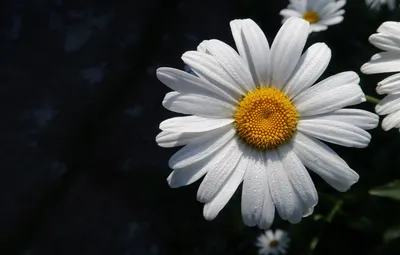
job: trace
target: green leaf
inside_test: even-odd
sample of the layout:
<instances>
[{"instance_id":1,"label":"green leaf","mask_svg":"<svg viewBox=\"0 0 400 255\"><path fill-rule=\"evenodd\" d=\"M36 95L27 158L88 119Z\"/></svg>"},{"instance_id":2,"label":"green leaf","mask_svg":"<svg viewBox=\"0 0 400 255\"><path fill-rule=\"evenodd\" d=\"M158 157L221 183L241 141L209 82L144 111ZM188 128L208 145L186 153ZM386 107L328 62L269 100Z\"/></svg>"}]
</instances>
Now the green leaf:
<instances>
[{"instance_id":1,"label":"green leaf","mask_svg":"<svg viewBox=\"0 0 400 255\"><path fill-rule=\"evenodd\" d=\"M396 180L387 184L373 189L369 191L369 194L377 196L386 197L398 200L400 200L400 180Z\"/></svg>"},{"instance_id":2,"label":"green leaf","mask_svg":"<svg viewBox=\"0 0 400 255\"><path fill-rule=\"evenodd\" d=\"M400 238L400 225L396 225L386 230L383 237L385 242L387 243L395 239Z\"/></svg>"}]
</instances>

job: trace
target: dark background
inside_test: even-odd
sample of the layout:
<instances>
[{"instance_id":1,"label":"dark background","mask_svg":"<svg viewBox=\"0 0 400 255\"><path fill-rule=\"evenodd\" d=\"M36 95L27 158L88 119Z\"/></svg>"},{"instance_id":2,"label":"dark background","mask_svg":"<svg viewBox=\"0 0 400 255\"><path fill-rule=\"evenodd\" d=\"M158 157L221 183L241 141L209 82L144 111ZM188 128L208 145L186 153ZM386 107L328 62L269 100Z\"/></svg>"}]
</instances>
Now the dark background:
<instances>
[{"instance_id":1,"label":"dark background","mask_svg":"<svg viewBox=\"0 0 400 255\"><path fill-rule=\"evenodd\" d=\"M202 204L195 200L198 183L179 189L170 189L165 180L171 170L167 166L168 159L177 150L159 148L155 143L159 122L175 115L162 108L161 101L168 89L155 78L155 69L161 66L184 67L180 57L185 51L194 49L204 39L216 38L233 45L228 22L236 18L252 18L260 25L271 43L282 22L278 12L287 5L286 1L276 0L198 1L170 0L122 1L10 0L3 3L1 24L0 73L0 245L0 255L58 255L215 254L257 254L254 243L261 230L244 226L240 217L240 191L214 221L208 222L202 218ZM336 192L317 177L313 176L320 194L320 201L313 216L306 218L299 224L291 225L276 218L273 228L281 228L289 231L292 241L289 254L312 254L309 248L311 240L320 238L313 254L400 254L399 239L386 243L382 237L388 229L400 223L400 205L394 201L369 195L368 190L399 177L400 158L398 154L400 143L398 129L386 133L379 127L372 131L373 138L370 147L363 149L334 148L360 175L360 181L347 193ZM324 76L347 70L359 71L360 66L379 50L368 44L367 39L383 21L399 19L399 11L374 12L367 9L363 1L348 0L344 22L309 38L308 45L321 41L326 42L333 52L332 62ZM361 76L361 85L366 93L375 96L375 84L386 75ZM318 219L327 216L338 200L345 202L330 223ZM373 110L372 103L363 103L360 108Z\"/></svg>"}]
</instances>

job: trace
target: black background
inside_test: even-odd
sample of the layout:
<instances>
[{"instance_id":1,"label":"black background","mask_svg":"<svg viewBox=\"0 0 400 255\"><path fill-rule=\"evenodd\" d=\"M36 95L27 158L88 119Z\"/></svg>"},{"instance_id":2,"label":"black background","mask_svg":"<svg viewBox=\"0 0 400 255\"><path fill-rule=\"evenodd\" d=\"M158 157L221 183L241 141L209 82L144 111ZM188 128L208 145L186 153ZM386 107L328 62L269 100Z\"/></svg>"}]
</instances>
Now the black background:
<instances>
[{"instance_id":1,"label":"black background","mask_svg":"<svg viewBox=\"0 0 400 255\"><path fill-rule=\"evenodd\" d=\"M261 230L244 226L240 213L240 196L236 195L215 220L208 223L202 216L202 205L195 200L198 183L179 189L170 189L165 180L171 170L167 166L168 159L177 150L159 148L155 143L159 122L174 115L161 107L162 98L169 90L155 78L155 69L161 66L184 67L180 57L185 51L194 49L204 39L217 38L234 46L229 27L229 21L236 18L252 18L260 25L271 43L281 24L280 10L287 5L286 1L259 0L211 1L170 0L122 1L11 0L4 3L1 31L0 60L0 105L0 254L33 255L72 255L201 254L257 254L254 243ZM273 227L288 230L293 240L289 254L311 254L308 248L313 237L320 236L320 241L313 254L396 254L400 247L398 239L388 244L382 241L382 234L391 226L399 224L399 203L383 198L371 197L367 190L399 177L400 158L398 152L400 145L398 130L384 131L379 127L372 131L373 138L370 147L363 149L334 148L360 175L360 181L347 193L336 192L317 177L313 176L320 194L320 202L314 214L295 226L276 219ZM363 1L348 0L344 22L330 27L327 31L310 35L307 45L322 41L332 48L332 60L324 76L347 70L357 71L377 50L366 41L382 22L400 17L398 11L369 11ZM331 224L322 223L313 216L327 215L337 199L345 200L344 205ZM359 76L365 93L375 96L375 85L384 75ZM370 102L359 106L372 111L374 107Z\"/></svg>"}]
</instances>

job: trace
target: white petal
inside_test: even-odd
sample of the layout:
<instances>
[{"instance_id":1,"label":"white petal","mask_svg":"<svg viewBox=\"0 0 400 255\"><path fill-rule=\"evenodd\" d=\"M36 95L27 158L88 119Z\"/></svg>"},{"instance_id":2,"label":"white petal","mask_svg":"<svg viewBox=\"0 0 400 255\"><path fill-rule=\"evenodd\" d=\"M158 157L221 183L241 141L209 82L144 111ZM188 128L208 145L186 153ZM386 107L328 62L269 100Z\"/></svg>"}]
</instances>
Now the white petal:
<instances>
[{"instance_id":1,"label":"white petal","mask_svg":"<svg viewBox=\"0 0 400 255\"><path fill-rule=\"evenodd\" d=\"M235 120L232 118L219 118L217 119L200 117L196 116L187 116L183 117L176 117L168 119L160 123L159 128L164 131L175 132L203 132L213 130L230 124Z\"/></svg>"},{"instance_id":2,"label":"white petal","mask_svg":"<svg viewBox=\"0 0 400 255\"><path fill-rule=\"evenodd\" d=\"M293 196L294 212L290 215L288 219L287 219L290 223L295 224L299 223L303 217L303 211L307 210L306 209L305 206L302 202L300 197L299 194L294 191L292 186Z\"/></svg>"},{"instance_id":3,"label":"white petal","mask_svg":"<svg viewBox=\"0 0 400 255\"><path fill-rule=\"evenodd\" d=\"M203 159L203 160L198 161L193 164L188 166L184 168L174 170L168 177L167 180L168 183L171 188L178 188L184 186L189 185L200 179L202 176L206 174L208 169L207 167L211 160L207 159Z\"/></svg>"},{"instance_id":4,"label":"white petal","mask_svg":"<svg viewBox=\"0 0 400 255\"><path fill-rule=\"evenodd\" d=\"M275 235L272 230L267 230L265 233L266 236L269 241L274 240L276 239Z\"/></svg>"},{"instance_id":5,"label":"white petal","mask_svg":"<svg viewBox=\"0 0 400 255\"><path fill-rule=\"evenodd\" d=\"M400 26L399 22L389 21L382 23L378 29L377 32L382 33L397 35L399 35L400 33Z\"/></svg>"},{"instance_id":6,"label":"white petal","mask_svg":"<svg viewBox=\"0 0 400 255\"><path fill-rule=\"evenodd\" d=\"M186 167L194 163L211 155L217 151L223 146L230 140L234 137L235 131L233 127L227 126L219 129L212 132L207 133L198 139L196 139L193 143L189 143L184 147L177 152L170 158L169 163L170 168L176 169Z\"/></svg>"},{"instance_id":7,"label":"white petal","mask_svg":"<svg viewBox=\"0 0 400 255\"><path fill-rule=\"evenodd\" d=\"M232 35L235 42L236 47L239 53L239 54L246 64L248 65L248 58L244 44L244 39L242 35L242 25L244 21L244 20L237 19L230 21L230 26Z\"/></svg>"},{"instance_id":8,"label":"white petal","mask_svg":"<svg viewBox=\"0 0 400 255\"><path fill-rule=\"evenodd\" d=\"M235 107L231 104L211 97L195 94L180 94L176 92L167 93L162 103L165 108L171 111L184 114L191 114L204 117L218 118L223 117L232 117Z\"/></svg>"},{"instance_id":9,"label":"white petal","mask_svg":"<svg viewBox=\"0 0 400 255\"><path fill-rule=\"evenodd\" d=\"M262 214L264 200L265 188L265 184L267 180L266 162L263 153L256 151L252 151L248 158L249 164L246 171L244 178L242 190L242 200L241 207L243 222L248 226L255 226L260 222L260 218Z\"/></svg>"},{"instance_id":10,"label":"white petal","mask_svg":"<svg viewBox=\"0 0 400 255\"><path fill-rule=\"evenodd\" d=\"M296 212L297 208L296 204L294 191L279 157L275 150L267 151L267 179L269 184L271 196L274 203L277 211L282 219L287 220Z\"/></svg>"},{"instance_id":11,"label":"white petal","mask_svg":"<svg viewBox=\"0 0 400 255\"><path fill-rule=\"evenodd\" d=\"M303 217L307 217L313 214L314 210L314 207L309 207L311 208L306 208L308 209L304 210L303 215Z\"/></svg>"},{"instance_id":12,"label":"white petal","mask_svg":"<svg viewBox=\"0 0 400 255\"><path fill-rule=\"evenodd\" d=\"M400 128L400 111L397 111L389 114L383 119L382 124L382 128L386 131L391 129L395 127L396 128Z\"/></svg>"},{"instance_id":13,"label":"white petal","mask_svg":"<svg viewBox=\"0 0 400 255\"><path fill-rule=\"evenodd\" d=\"M358 84L347 84L324 92L318 91L312 91L312 88L299 95L294 101L297 110L301 116L307 116L326 113L340 109L344 107L352 105L361 103L366 101L365 96L363 92Z\"/></svg>"},{"instance_id":14,"label":"white petal","mask_svg":"<svg viewBox=\"0 0 400 255\"><path fill-rule=\"evenodd\" d=\"M321 18L322 16L321 10L322 11L324 7L329 7L329 9L332 9L333 5L333 3L329 3L330 1L329 2L324 0L306 0L307 4L308 10L312 10L316 11L319 15Z\"/></svg>"},{"instance_id":15,"label":"white petal","mask_svg":"<svg viewBox=\"0 0 400 255\"><path fill-rule=\"evenodd\" d=\"M337 121L344 122L366 130L376 128L379 123L379 116L371 112L359 109L350 109L344 108L346 109L340 109L329 113L317 115L306 117L302 117L302 120L315 119L321 119Z\"/></svg>"},{"instance_id":16,"label":"white petal","mask_svg":"<svg viewBox=\"0 0 400 255\"><path fill-rule=\"evenodd\" d=\"M321 17L326 17L327 15L331 15L338 11L346 4L346 1L344 0L338 0L340 1L329 3L331 4L325 4L319 13ZM322 0L321 2L323 2Z\"/></svg>"},{"instance_id":17,"label":"white petal","mask_svg":"<svg viewBox=\"0 0 400 255\"><path fill-rule=\"evenodd\" d=\"M285 233L284 231L280 229L276 229L275 234L275 239L279 241L283 241L285 240L280 240L285 237Z\"/></svg>"},{"instance_id":18,"label":"white petal","mask_svg":"<svg viewBox=\"0 0 400 255\"><path fill-rule=\"evenodd\" d=\"M331 15L331 17L340 16L344 15L345 14L345 10L341 9L343 10L339 10Z\"/></svg>"},{"instance_id":19,"label":"white petal","mask_svg":"<svg viewBox=\"0 0 400 255\"><path fill-rule=\"evenodd\" d=\"M383 115L387 114L400 110L400 94L390 94L392 95L388 95L384 98L376 105L375 110L379 115Z\"/></svg>"},{"instance_id":20,"label":"white petal","mask_svg":"<svg viewBox=\"0 0 400 255\"><path fill-rule=\"evenodd\" d=\"M298 157L299 157L305 166L316 173L335 189L343 192L348 190L350 186L357 182L359 178L358 174L349 167L343 159L342 159L332 150L328 146L314 138L310 137L299 132L297 132L293 140L293 148Z\"/></svg>"},{"instance_id":21,"label":"white petal","mask_svg":"<svg viewBox=\"0 0 400 255\"><path fill-rule=\"evenodd\" d=\"M297 1L290 1L290 3L288 7L289 8L294 9L300 12L301 13L303 13L307 11L307 3L309 3L305 0L299 0Z\"/></svg>"},{"instance_id":22,"label":"white petal","mask_svg":"<svg viewBox=\"0 0 400 255\"><path fill-rule=\"evenodd\" d=\"M288 17L295 17L302 18L303 15L299 11L290 9L284 9L280 11L280 15Z\"/></svg>"},{"instance_id":23,"label":"white petal","mask_svg":"<svg viewBox=\"0 0 400 255\"><path fill-rule=\"evenodd\" d=\"M311 86L322 74L325 70L329 63L331 56L331 51L327 45L323 43L316 43L309 48L301 57L292 75L287 83L284 88L284 90L289 97L289 98L293 98L305 89Z\"/></svg>"},{"instance_id":24,"label":"white petal","mask_svg":"<svg viewBox=\"0 0 400 255\"><path fill-rule=\"evenodd\" d=\"M264 198L262 211L260 219L258 226L262 229L269 229L272 224L274 220L275 214L275 206L271 197L269 184L267 180L265 180L264 194Z\"/></svg>"},{"instance_id":25,"label":"white petal","mask_svg":"<svg viewBox=\"0 0 400 255\"><path fill-rule=\"evenodd\" d=\"M199 137L204 134L204 132L188 133L181 133L162 131L156 137L156 141L159 146L167 148L185 145L190 141Z\"/></svg>"},{"instance_id":26,"label":"white petal","mask_svg":"<svg viewBox=\"0 0 400 255\"><path fill-rule=\"evenodd\" d=\"M272 85L279 89L283 87L295 68L299 60L308 36L309 27L309 23L301 18L291 17L284 23L277 34L271 47L271 58L272 80Z\"/></svg>"},{"instance_id":27,"label":"white petal","mask_svg":"<svg viewBox=\"0 0 400 255\"><path fill-rule=\"evenodd\" d=\"M359 78L357 74L353 72L345 72L329 77L306 90L301 93L293 99L293 103L301 116L307 116L324 113L337 110L344 107L360 103L366 101L365 96L360 87L357 83L359 82Z\"/></svg>"},{"instance_id":28,"label":"white petal","mask_svg":"<svg viewBox=\"0 0 400 255\"><path fill-rule=\"evenodd\" d=\"M203 214L205 219L209 220L213 220L225 206L234 194L237 189L243 180L246 171L248 167L249 162L246 156L242 156L239 161L235 169L232 174L222 188L212 200L208 202L204 205ZM244 153L248 153L247 148L244 148Z\"/></svg>"},{"instance_id":29,"label":"white petal","mask_svg":"<svg viewBox=\"0 0 400 255\"><path fill-rule=\"evenodd\" d=\"M312 32L318 32L327 30L328 26L322 24L316 23L314 23L310 25L310 32L309 30L310 34Z\"/></svg>"},{"instance_id":30,"label":"white petal","mask_svg":"<svg viewBox=\"0 0 400 255\"><path fill-rule=\"evenodd\" d=\"M245 94L245 91L240 87L236 85L236 83L229 74L217 61L214 57L208 54L196 51L189 51L182 54L182 59L185 64L189 65L192 70L202 79L218 87L236 99L239 99L241 95Z\"/></svg>"},{"instance_id":31,"label":"white petal","mask_svg":"<svg viewBox=\"0 0 400 255\"><path fill-rule=\"evenodd\" d=\"M233 139L225 145L213 159L215 165L210 165L210 167L198 190L197 195L197 201L204 203L209 202L217 193L223 186L225 182L229 179L243 153L239 145L238 139Z\"/></svg>"},{"instance_id":32,"label":"white petal","mask_svg":"<svg viewBox=\"0 0 400 255\"><path fill-rule=\"evenodd\" d=\"M386 94L399 93L400 91L400 73L389 76L380 82L379 82L377 87L376 90L378 94Z\"/></svg>"},{"instance_id":33,"label":"white petal","mask_svg":"<svg viewBox=\"0 0 400 255\"><path fill-rule=\"evenodd\" d=\"M253 20L249 19L244 20L235 20L230 23L233 36L240 55L245 61L249 68L253 78L255 84L260 85L269 86L270 57L270 53L269 44L264 34L260 28Z\"/></svg>"},{"instance_id":34,"label":"white petal","mask_svg":"<svg viewBox=\"0 0 400 255\"><path fill-rule=\"evenodd\" d=\"M315 119L300 120L297 127L298 130L306 134L328 142L348 147L364 148L369 144L371 137L369 133L362 129L350 124L343 122L324 119L313 118Z\"/></svg>"},{"instance_id":35,"label":"white petal","mask_svg":"<svg viewBox=\"0 0 400 255\"><path fill-rule=\"evenodd\" d=\"M400 38L397 37L393 35L391 35L379 33L380 34L374 34L369 37L369 42L378 48L385 51L391 51L395 52L400 53Z\"/></svg>"},{"instance_id":36,"label":"white petal","mask_svg":"<svg viewBox=\"0 0 400 255\"><path fill-rule=\"evenodd\" d=\"M292 143L287 144L283 145L278 148L278 153L284 168L292 185L294 189L297 193L302 201L308 208L313 207L317 204L318 200L318 195L313 182L309 174L305 168L303 164L296 154L294 153Z\"/></svg>"},{"instance_id":37,"label":"white petal","mask_svg":"<svg viewBox=\"0 0 400 255\"><path fill-rule=\"evenodd\" d=\"M337 16L324 20L319 21L320 24L326 25L328 26L337 24L343 21L343 16Z\"/></svg>"},{"instance_id":38,"label":"white petal","mask_svg":"<svg viewBox=\"0 0 400 255\"><path fill-rule=\"evenodd\" d=\"M368 62L363 65L362 64L361 70L363 73L370 74L381 73L396 72L400 71L400 53L388 52L384 52L376 54L369 62Z\"/></svg>"},{"instance_id":39,"label":"white petal","mask_svg":"<svg viewBox=\"0 0 400 255\"><path fill-rule=\"evenodd\" d=\"M236 84L242 88L246 92L252 91L255 87L254 83L249 70L244 61L240 57L238 53L232 48L228 45L218 40L212 39L207 42L207 51L218 61L222 68L226 70L233 79Z\"/></svg>"},{"instance_id":40,"label":"white petal","mask_svg":"<svg viewBox=\"0 0 400 255\"><path fill-rule=\"evenodd\" d=\"M157 78L171 89L176 91L182 94L198 94L216 98L225 101L233 103L231 104L237 103L237 99L229 94L219 87L212 84L193 75L183 71L173 68L163 67L157 69Z\"/></svg>"},{"instance_id":41,"label":"white petal","mask_svg":"<svg viewBox=\"0 0 400 255\"><path fill-rule=\"evenodd\" d=\"M208 52L207 51L207 47L206 45L208 40L204 40L198 45L197 50L198 51L204 53Z\"/></svg>"},{"instance_id":42,"label":"white petal","mask_svg":"<svg viewBox=\"0 0 400 255\"><path fill-rule=\"evenodd\" d=\"M312 85L312 89L317 89L318 91L322 91L329 90L336 87L348 84L358 84L360 81L358 74L352 71L345 71L347 72L342 72L335 75L333 75L321 81L313 86Z\"/></svg>"}]
</instances>

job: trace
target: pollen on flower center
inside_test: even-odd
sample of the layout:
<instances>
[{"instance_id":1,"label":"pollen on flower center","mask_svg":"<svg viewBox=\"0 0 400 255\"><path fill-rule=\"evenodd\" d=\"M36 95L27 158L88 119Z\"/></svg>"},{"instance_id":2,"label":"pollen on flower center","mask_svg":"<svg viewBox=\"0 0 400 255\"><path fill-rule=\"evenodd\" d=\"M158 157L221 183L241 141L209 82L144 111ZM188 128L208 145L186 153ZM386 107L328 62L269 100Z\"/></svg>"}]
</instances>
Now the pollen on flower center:
<instances>
[{"instance_id":1,"label":"pollen on flower center","mask_svg":"<svg viewBox=\"0 0 400 255\"><path fill-rule=\"evenodd\" d=\"M265 150L274 148L289 141L295 132L298 120L298 115L296 109L288 97L281 91L274 88L259 87L244 96L238 105L234 117L234 124L240 138L248 144L256 149Z\"/></svg>"},{"instance_id":2,"label":"pollen on flower center","mask_svg":"<svg viewBox=\"0 0 400 255\"><path fill-rule=\"evenodd\" d=\"M276 240L271 240L269 243L269 247L272 248L274 248L278 246L279 242Z\"/></svg>"},{"instance_id":3,"label":"pollen on flower center","mask_svg":"<svg viewBox=\"0 0 400 255\"><path fill-rule=\"evenodd\" d=\"M307 20L310 24L312 24L318 22L320 18L318 13L315 11L308 11L303 14L303 19Z\"/></svg>"}]
</instances>

